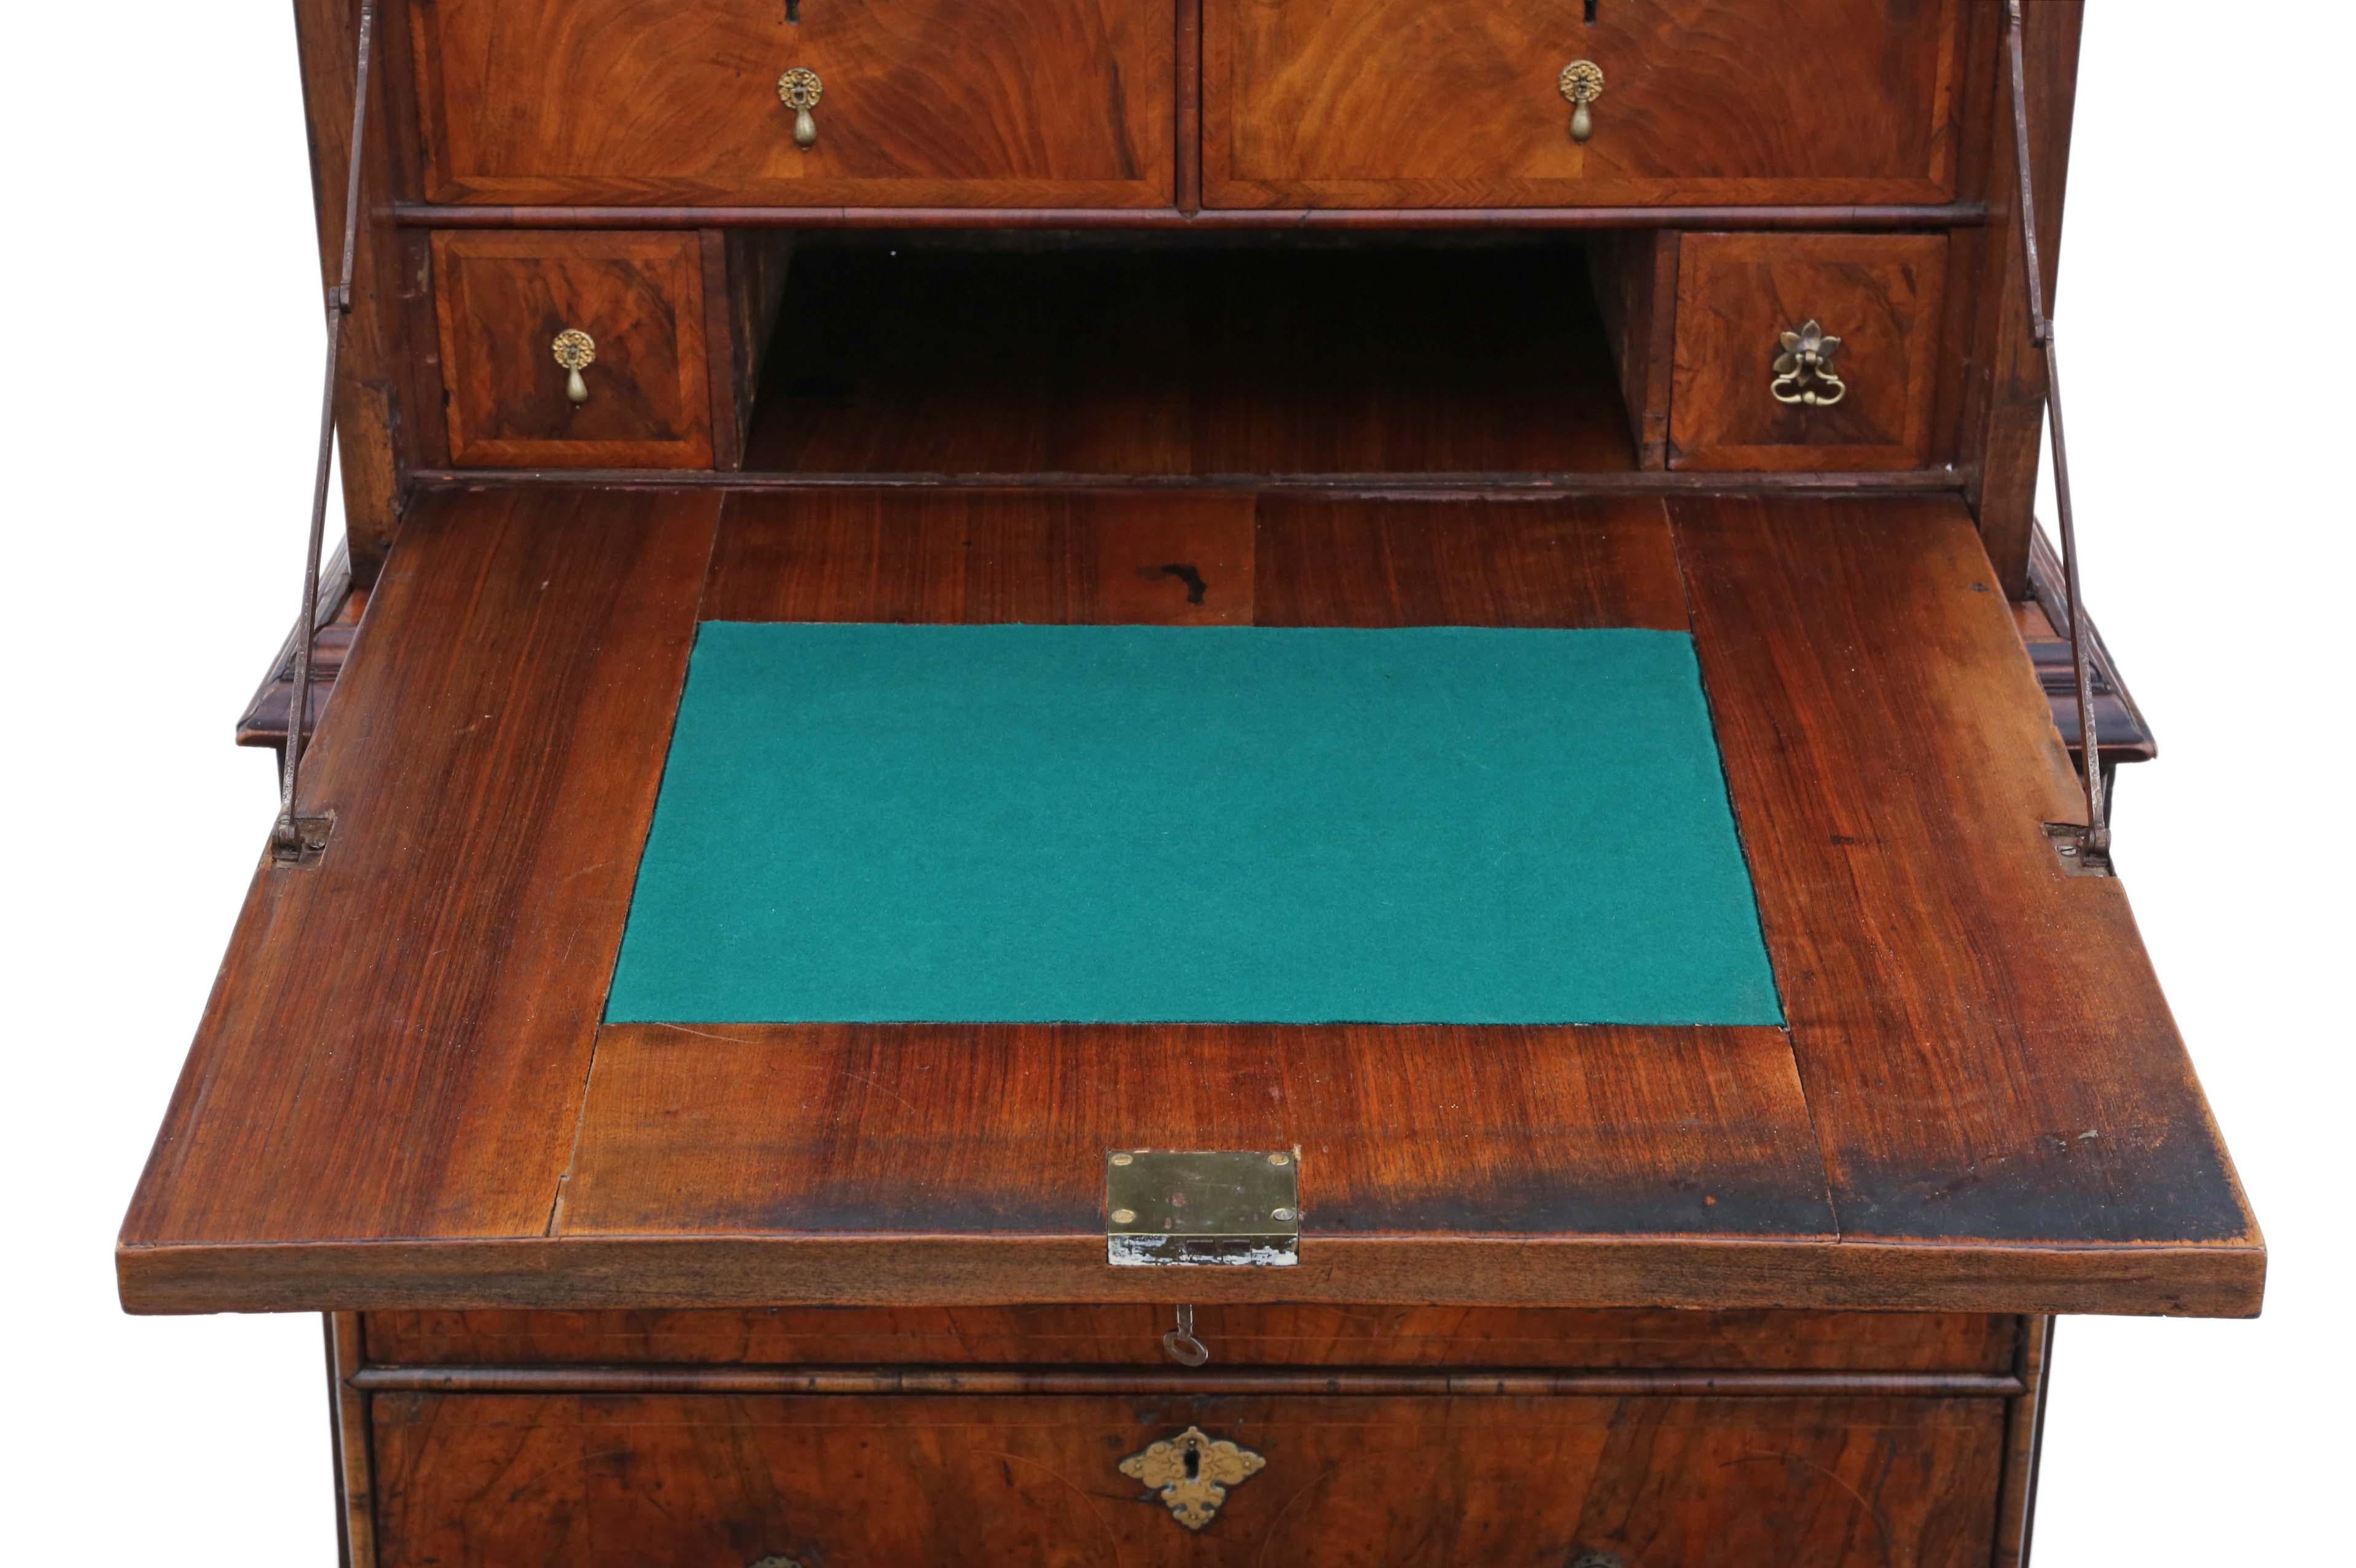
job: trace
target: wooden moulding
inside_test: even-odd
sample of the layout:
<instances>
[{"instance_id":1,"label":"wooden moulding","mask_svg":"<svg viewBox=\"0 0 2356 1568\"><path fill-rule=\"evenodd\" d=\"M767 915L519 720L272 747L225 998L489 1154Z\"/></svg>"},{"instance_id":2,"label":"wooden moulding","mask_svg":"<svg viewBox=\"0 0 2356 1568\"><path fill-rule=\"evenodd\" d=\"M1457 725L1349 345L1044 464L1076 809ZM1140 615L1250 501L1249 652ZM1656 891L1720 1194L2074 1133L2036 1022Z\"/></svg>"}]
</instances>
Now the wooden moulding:
<instances>
[{"instance_id":1,"label":"wooden moulding","mask_svg":"<svg viewBox=\"0 0 2356 1568\"><path fill-rule=\"evenodd\" d=\"M734 1236L285 1243L124 1244L116 1258L123 1305L136 1314L438 1307L655 1308L765 1305L989 1305L1081 1301L1167 1304L1176 1286L1158 1270L1108 1271L1102 1237L976 1237ZM1549 1240L1304 1237L1302 1264L1272 1279L1257 1271L1189 1270L1183 1293L1199 1303L1260 1301L1505 1306L1863 1308L2254 1317L2263 1297L2264 1253L2236 1246L2110 1247L1702 1240L1641 1236Z\"/></svg>"},{"instance_id":2,"label":"wooden moulding","mask_svg":"<svg viewBox=\"0 0 2356 1568\"><path fill-rule=\"evenodd\" d=\"M393 220L402 226L435 229L917 229L1357 230L1559 229L1880 230L1971 227L1988 221L1989 208L1979 201L1925 205L1733 206L1417 208L944 208L557 206L402 203L392 208Z\"/></svg>"},{"instance_id":3,"label":"wooden moulding","mask_svg":"<svg viewBox=\"0 0 2356 1568\"><path fill-rule=\"evenodd\" d=\"M418 485L428 490L540 489L588 485L601 489L776 493L870 490L1169 492L1203 491L1234 494L1328 494L1337 498L1433 497L1491 499L1735 495L1804 496L1955 494L1964 480L1951 471L1729 474L1627 471L1570 473L1196 475L845 473L747 472L729 474L650 469L561 470L425 470L412 476Z\"/></svg>"},{"instance_id":4,"label":"wooden moulding","mask_svg":"<svg viewBox=\"0 0 2356 1568\"><path fill-rule=\"evenodd\" d=\"M2040 1457L2051 1378L2055 1318L2040 1316L2021 1318L2014 1376L2023 1385L2021 1394L2013 1400L2008 1417L2005 1471L1998 1503L1997 1544L1994 1568L2027 1568L2033 1529Z\"/></svg>"},{"instance_id":5,"label":"wooden moulding","mask_svg":"<svg viewBox=\"0 0 2356 1568\"><path fill-rule=\"evenodd\" d=\"M1534 1372L1483 1369L1456 1371L1283 1371L1160 1372L956 1368L577 1367L527 1366L446 1368L374 1366L356 1371L348 1381L357 1390L485 1393L960 1394L978 1395L1334 1395L1362 1397L2014 1397L2025 1387L2014 1375L1960 1373Z\"/></svg>"},{"instance_id":6,"label":"wooden moulding","mask_svg":"<svg viewBox=\"0 0 2356 1568\"><path fill-rule=\"evenodd\" d=\"M376 1568L372 1465L366 1395L356 1380L364 1372L361 1320L357 1314L326 1314L323 1320L330 1401L331 1441L338 1502L337 1525L340 1559L345 1568Z\"/></svg>"}]
</instances>

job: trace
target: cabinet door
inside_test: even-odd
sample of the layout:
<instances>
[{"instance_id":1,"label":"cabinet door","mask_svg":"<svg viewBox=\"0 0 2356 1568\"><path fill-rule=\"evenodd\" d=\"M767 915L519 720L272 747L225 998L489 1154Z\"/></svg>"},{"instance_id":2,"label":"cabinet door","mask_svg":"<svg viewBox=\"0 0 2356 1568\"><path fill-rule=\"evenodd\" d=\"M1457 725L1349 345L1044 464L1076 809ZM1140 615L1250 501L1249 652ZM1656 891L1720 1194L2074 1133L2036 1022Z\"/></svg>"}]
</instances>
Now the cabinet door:
<instances>
[{"instance_id":1,"label":"cabinet door","mask_svg":"<svg viewBox=\"0 0 2356 1568\"><path fill-rule=\"evenodd\" d=\"M1937 202L1953 192L1952 124L1961 0L1205 0L1205 160L1207 204L1216 207L1326 205L1362 208ZM1601 73L1586 140L1577 139L1562 83L1566 68L1582 60Z\"/></svg>"},{"instance_id":2,"label":"cabinet door","mask_svg":"<svg viewBox=\"0 0 2356 1568\"><path fill-rule=\"evenodd\" d=\"M436 200L560 204L954 206L1166 205L1174 185L1174 20L1170 0L799 0L798 22L777 0L424 0L414 8L429 192ZM803 81L808 120L780 98L787 72L809 72Z\"/></svg>"}]
</instances>

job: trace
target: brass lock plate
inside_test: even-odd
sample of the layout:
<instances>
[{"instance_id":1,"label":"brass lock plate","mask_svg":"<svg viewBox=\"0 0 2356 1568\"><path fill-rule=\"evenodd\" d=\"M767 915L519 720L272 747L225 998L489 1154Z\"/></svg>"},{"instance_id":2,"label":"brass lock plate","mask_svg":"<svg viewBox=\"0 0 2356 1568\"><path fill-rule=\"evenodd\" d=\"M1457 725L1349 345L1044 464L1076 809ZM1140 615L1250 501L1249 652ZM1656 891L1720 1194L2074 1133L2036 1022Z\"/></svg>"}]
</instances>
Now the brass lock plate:
<instances>
[{"instance_id":1,"label":"brass lock plate","mask_svg":"<svg viewBox=\"0 0 2356 1568\"><path fill-rule=\"evenodd\" d=\"M1300 1228L1298 1151L1189 1151L1118 1150L1106 1156L1108 1262L1114 1266L1217 1266L1284 1267L1298 1264Z\"/></svg>"}]
</instances>

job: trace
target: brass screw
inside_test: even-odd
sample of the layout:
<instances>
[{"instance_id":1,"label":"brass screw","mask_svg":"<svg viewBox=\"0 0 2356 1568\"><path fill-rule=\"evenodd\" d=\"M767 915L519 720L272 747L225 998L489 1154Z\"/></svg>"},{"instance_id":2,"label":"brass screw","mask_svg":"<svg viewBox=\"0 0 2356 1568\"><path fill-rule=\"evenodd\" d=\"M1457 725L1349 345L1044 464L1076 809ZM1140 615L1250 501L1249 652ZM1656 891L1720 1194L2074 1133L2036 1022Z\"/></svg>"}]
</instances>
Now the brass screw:
<instances>
[{"instance_id":1,"label":"brass screw","mask_svg":"<svg viewBox=\"0 0 2356 1568\"><path fill-rule=\"evenodd\" d=\"M1133 1156L1126 1153L1115 1153L1110 1157L1110 1163L1117 1167L1126 1167L1133 1164Z\"/></svg>"},{"instance_id":2,"label":"brass screw","mask_svg":"<svg viewBox=\"0 0 2356 1568\"><path fill-rule=\"evenodd\" d=\"M1286 1207L1279 1207L1272 1211L1272 1219L1280 1221L1289 1221L1295 1219L1295 1212L1292 1209Z\"/></svg>"},{"instance_id":3,"label":"brass screw","mask_svg":"<svg viewBox=\"0 0 2356 1568\"><path fill-rule=\"evenodd\" d=\"M1269 1154L1269 1161L1272 1166L1282 1167L1290 1164L1290 1157L1287 1154L1280 1152Z\"/></svg>"},{"instance_id":4,"label":"brass screw","mask_svg":"<svg viewBox=\"0 0 2356 1568\"><path fill-rule=\"evenodd\" d=\"M1110 1217L1113 1222L1119 1224L1130 1224L1137 1219L1134 1211L1124 1208L1112 1211Z\"/></svg>"}]
</instances>

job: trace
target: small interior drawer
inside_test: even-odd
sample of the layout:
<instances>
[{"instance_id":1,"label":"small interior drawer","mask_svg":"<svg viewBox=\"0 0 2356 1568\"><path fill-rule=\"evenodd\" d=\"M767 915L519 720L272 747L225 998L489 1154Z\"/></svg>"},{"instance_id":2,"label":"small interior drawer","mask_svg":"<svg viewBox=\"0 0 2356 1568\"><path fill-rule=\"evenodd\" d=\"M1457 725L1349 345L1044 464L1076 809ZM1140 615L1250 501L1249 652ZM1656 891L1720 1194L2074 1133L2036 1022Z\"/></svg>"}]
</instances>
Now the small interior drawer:
<instances>
[{"instance_id":1,"label":"small interior drawer","mask_svg":"<svg viewBox=\"0 0 2356 1568\"><path fill-rule=\"evenodd\" d=\"M696 233L436 232L433 248L452 462L460 466L696 468L714 464L712 381L708 359L702 244ZM572 396L571 372L558 358L559 338L581 334L593 358L580 369L582 401Z\"/></svg>"},{"instance_id":2,"label":"small interior drawer","mask_svg":"<svg viewBox=\"0 0 2356 1568\"><path fill-rule=\"evenodd\" d=\"M1238 1304L1199 1307L1195 1328L1220 1366L1854 1371L2002 1373L2012 1367L2018 1322L2008 1316L1779 1311L1698 1312ZM411 1366L750 1365L789 1366L984 1365L1172 1367L1161 1340L1173 1325L1170 1308L1133 1304L934 1307L779 1307L723 1310L572 1312L466 1311L369 1313L366 1318L367 1358L375 1364Z\"/></svg>"},{"instance_id":3,"label":"small interior drawer","mask_svg":"<svg viewBox=\"0 0 2356 1568\"><path fill-rule=\"evenodd\" d=\"M1954 191L1952 110L1962 0L1812 0L1805 7L1736 0L1205 0L1205 198L1209 206L1454 207L1937 202ZM1576 137L1565 72L1577 62L1601 77L1585 140Z\"/></svg>"},{"instance_id":4,"label":"small interior drawer","mask_svg":"<svg viewBox=\"0 0 2356 1568\"><path fill-rule=\"evenodd\" d=\"M451 202L907 207L1161 206L1174 190L1175 22L1172 0L440 0L412 8L430 196Z\"/></svg>"},{"instance_id":5,"label":"small interior drawer","mask_svg":"<svg viewBox=\"0 0 2356 1568\"><path fill-rule=\"evenodd\" d=\"M1621 1568L1984 1568L1993 1550L2006 1403L1994 1398L1306 1397L1144 1393L1122 1397L389 1393L372 1395L379 1562L385 1568L562 1563L573 1568L819 1568L946 1563L1066 1565L1391 1565L1617 1564ZM1148 1456L1162 1443L1194 1457L1193 1477Z\"/></svg>"},{"instance_id":6,"label":"small interior drawer","mask_svg":"<svg viewBox=\"0 0 2356 1568\"><path fill-rule=\"evenodd\" d=\"M1691 470L1903 470L1929 463L1948 247L1944 235L1686 234L1678 266L1668 465ZM1803 335L1813 322L1826 340L1818 366L1779 375L1787 334Z\"/></svg>"}]
</instances>

